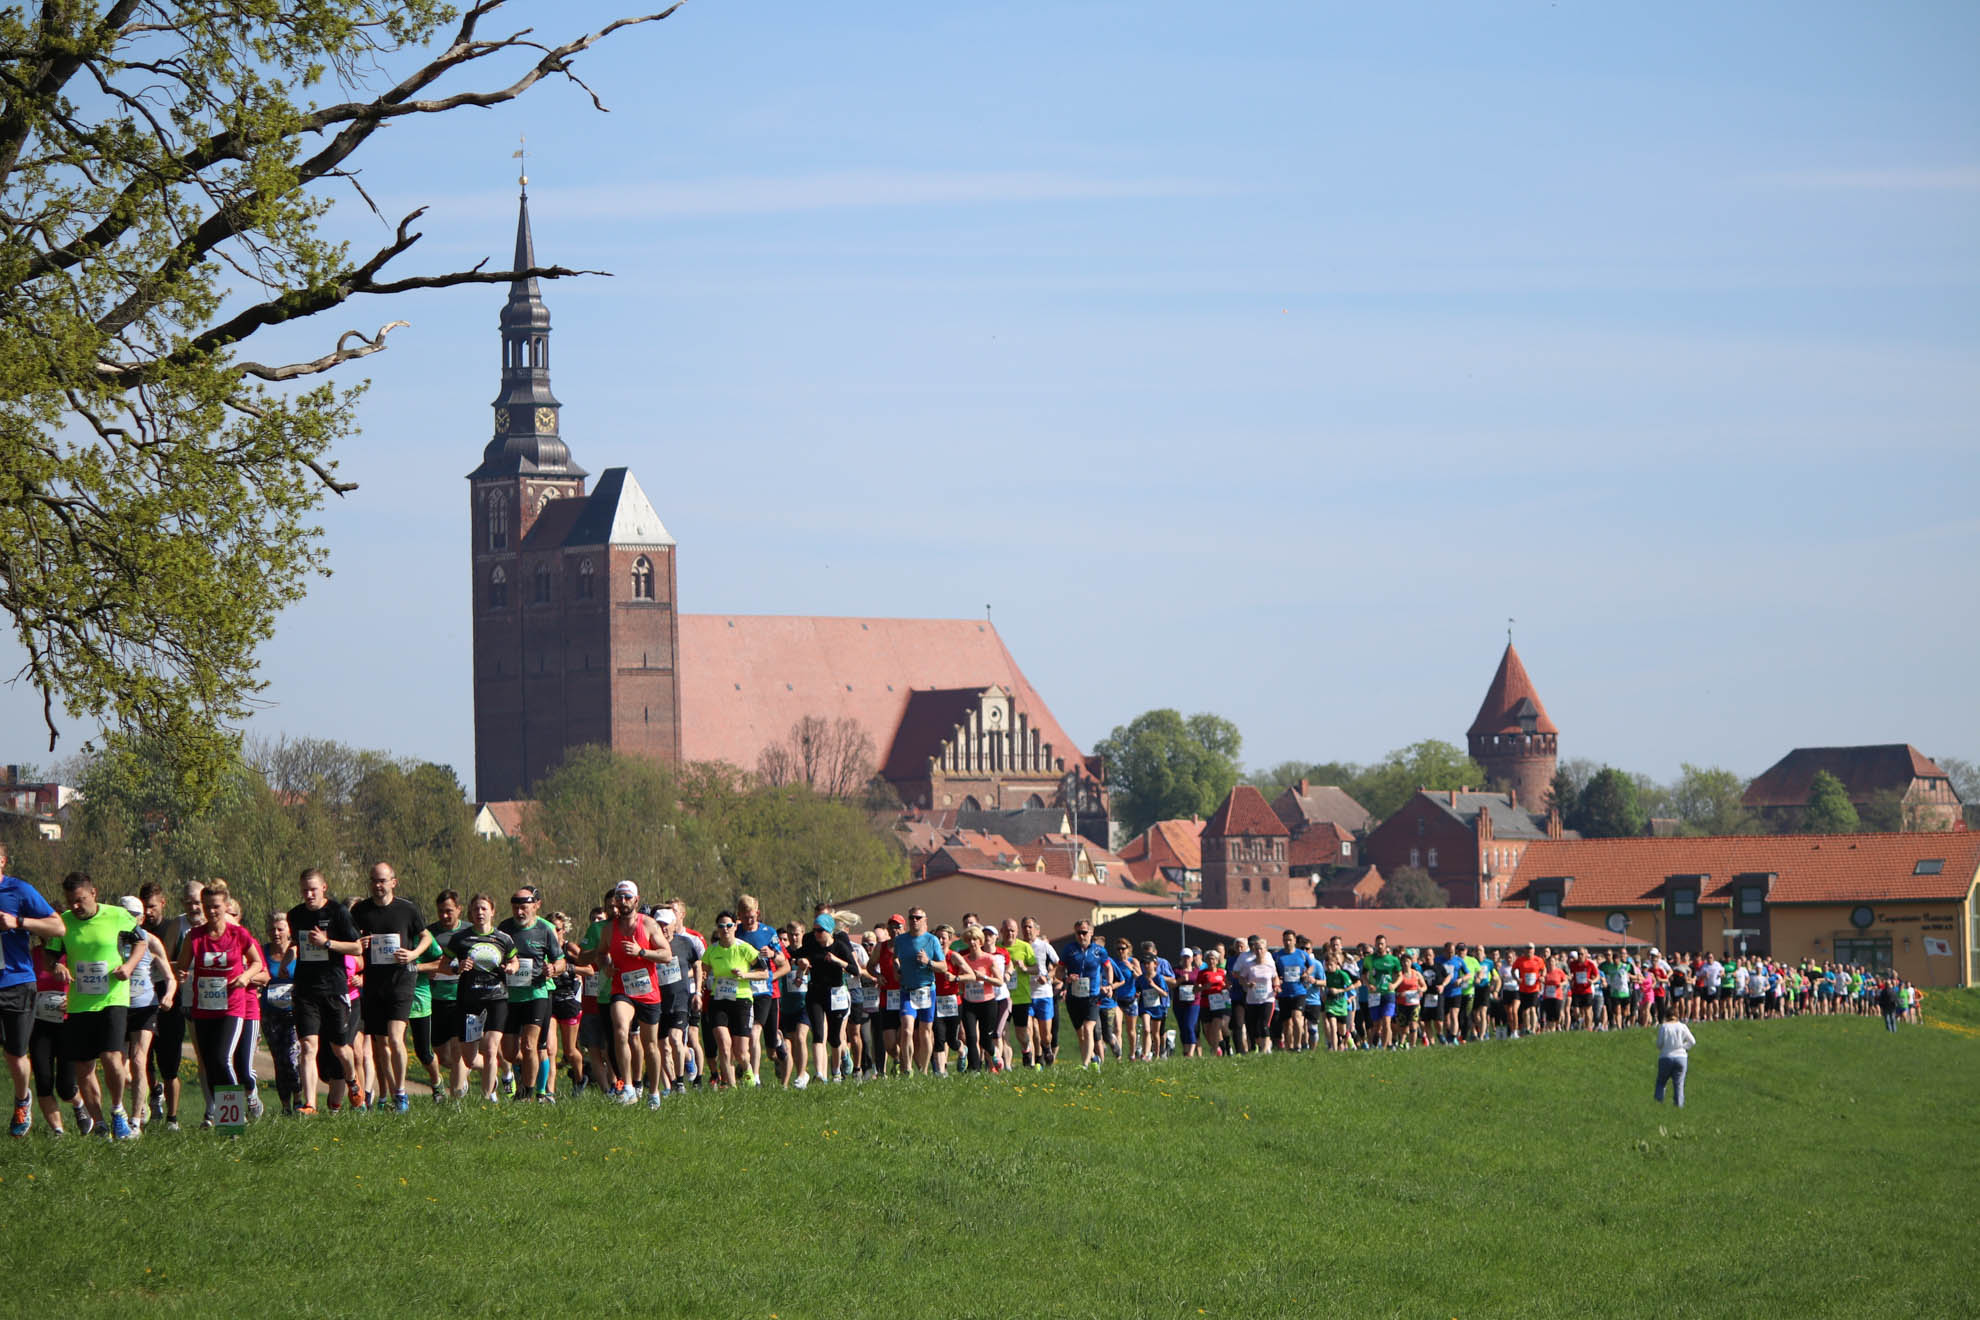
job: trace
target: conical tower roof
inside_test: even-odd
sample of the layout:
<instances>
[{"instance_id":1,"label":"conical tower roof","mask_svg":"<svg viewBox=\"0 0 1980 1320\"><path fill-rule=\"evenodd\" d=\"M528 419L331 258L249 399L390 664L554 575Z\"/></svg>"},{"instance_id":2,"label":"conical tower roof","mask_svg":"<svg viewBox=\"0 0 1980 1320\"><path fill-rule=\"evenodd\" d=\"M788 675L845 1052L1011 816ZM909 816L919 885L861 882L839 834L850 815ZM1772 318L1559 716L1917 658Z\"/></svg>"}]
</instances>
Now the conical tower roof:
<instances>
[{"instance_id":1,"label":"conical tower roof","mask_svg":"<svg viewBox=\"0 0 1980 1320\"><path fill-rule=\"evenodd\" d=\"M1525 721L1530 715L1532 721L1531 732L1559 735L1559 730L1549 717L1525 668L1513 645L1509 642L1477 716L1467 732L1473 737L1527 732Z\"/></svg>"}]
</instances>

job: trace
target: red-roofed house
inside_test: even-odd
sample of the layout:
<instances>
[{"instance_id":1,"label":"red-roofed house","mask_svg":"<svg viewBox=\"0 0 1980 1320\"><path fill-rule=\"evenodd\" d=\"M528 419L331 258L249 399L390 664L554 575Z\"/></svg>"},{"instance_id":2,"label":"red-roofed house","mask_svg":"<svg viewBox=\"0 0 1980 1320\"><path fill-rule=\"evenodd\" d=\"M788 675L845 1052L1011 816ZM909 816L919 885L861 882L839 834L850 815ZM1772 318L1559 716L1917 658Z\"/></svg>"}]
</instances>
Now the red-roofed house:
<instances>
[{"instance_id":1,"label":"red-roofed house","mask_svg":"<svg viewBox=\"0 0 1980 1320\"><path fill-rule=\"evenodd\" d=\"M480 803L477 807L474 828L477 835L484 839L506 839L518 842L522 840L526 811L533 804L527 801L497 801Z\"/></svg>"},{"instance_id":2,"label":"red-roofed house","mask_svg":"<svg viewBox=\"0 0 1980 1320\"><path fill-rule=\"evenodd\" d=\"M1825 770L1841 782L1853 804L1861 814L1886 797L1899 807L1903 827L1915 830L1957 829L1963 822L1960 799L1951 784L1948 772L1907 743L1840 747L1796 748L1750 783L1742 801L1777 831L1788 832L1800 829L1815 776Z\"/></svg>"},{"instance_id":3,"label":"red-roofed house","mask_svg":"<svg viewBox=\"0 0 1980 1320\"><path fill-rule=\"evenodd\" d=\"M1980 882L1980 831L1926 833L1546 840L1527 843L1503 905L1524 905L1610 931L1627 930L1668 950L1751 951L1796 961L1807 958L1889 966L1922 986L1980 983L1974 886Z\"/></svg>"},{"instance_id":4,"label":"red-roofed house","mask_svg":"<svg viewBox=\"0 0 1980 1320\"><path fill-rule=\"evenodd\" d=\"M964 914L974 912L988 922L1000 922L1007 917L1036 916L1047 939L1065 940L1079 920L1098 923L1142 908L1172 908L1175 900L1112 884L1101 885L1025 870L962 870L847 899L838 906L858 911L873 927L883 927L887 915L920 904L929 914L931 928L941 923L958 924Z\"/></svg>"},{"instance_id":5,"label":"red-roofed house","mask_svg":"<svg viewBox=\"0 0 1980 1320\"><path fill-rule=\"evenodd\" d=\"M1193 819L1159 821L1127 843L1120 849L1120 856L1141 883L1162 882L1174 892L1194 893L1200 889L1202 870L1200 838L1204 821Z\"/></svg>"},{"instance_id":6,"label":"red-roofed house","mask_svg":"<svg viewBox=\"0 0 1980 1320\"><path fill-rule=\"evenodd\" d=\"M1290 832L1256 788L1240 782L1205 823L1200 839L1203 869L1202 900L1205 908L1312 906L1312 885L1292 883L1288 872Z\"/></svg>"}]
</instances>

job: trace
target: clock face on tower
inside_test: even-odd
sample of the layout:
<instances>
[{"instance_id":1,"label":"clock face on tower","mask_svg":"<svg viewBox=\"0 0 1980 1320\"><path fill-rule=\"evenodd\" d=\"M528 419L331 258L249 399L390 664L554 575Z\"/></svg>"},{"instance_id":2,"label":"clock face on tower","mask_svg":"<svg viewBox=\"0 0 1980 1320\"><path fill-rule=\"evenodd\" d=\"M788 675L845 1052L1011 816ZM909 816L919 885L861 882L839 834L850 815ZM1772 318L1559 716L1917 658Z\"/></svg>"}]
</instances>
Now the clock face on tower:
<instances>
[{"instance_id":1,"label":"clock face on tower","mask_svg":"<svg viewBox=\"0 0 1980 1320\"><path fill-rule=\"evenodd\" d=\"M499 434L506 434L510 427L510 412L505 408L497 406L494 416L494 423L495 431Z\"/></svg>"},{"instance_id":2,"label":"clock face on tower","mask_svg":"<svg viewBox=\"0 0 1980 1320\"><path fill-rule=\"evenodd\" d=\"M538 433L555 434L557 430L557 414L555 410L549 407L538 407L535 414L535 425Z\"/></svg>"}]
</instances>

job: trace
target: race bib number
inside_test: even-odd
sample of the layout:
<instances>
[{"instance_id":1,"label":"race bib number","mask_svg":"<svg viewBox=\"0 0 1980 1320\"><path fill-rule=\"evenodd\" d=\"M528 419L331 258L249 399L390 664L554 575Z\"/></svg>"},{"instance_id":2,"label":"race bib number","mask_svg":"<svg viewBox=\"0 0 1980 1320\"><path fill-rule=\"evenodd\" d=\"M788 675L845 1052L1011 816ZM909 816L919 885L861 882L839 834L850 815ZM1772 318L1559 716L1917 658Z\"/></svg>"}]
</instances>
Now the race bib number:
<instances>
[{"instance_id":1,"label":"race bib number","mask_svg":"<svg viewBox=\"0 0 1980 1320\"><path fill-rule=\"evenodd\" d=\"M512 988L529 988L534 983L536 960L528 957L519 957L512 970L507 973L505 979L507 985Z\"/></svg>"},{"instance_id":2,"label":"race bib number","mask_svg":"<svg viewBox=\"0 0 1980 1320\"><path fill-rule=\"evenodd\" d=\"M833 1012L849 1011L851 1004L851 996L849 990L844 986L833 988L829 993L829 1010Z\"/></svg>"},{"instance_id":3,"label":"race bib number","mask_svg":"<svg viewBox=\"0 0 1980 1320\"><path fill-rule=\"evenodd\" d=\"M738 977L717 977L715 981L715 997L719 999L734 1000L746 998L749 992L740 988Z\"/></svg>"},{"instance_id":4,"label":"race bib number","mask_svg":"<svg viewBox=\"0 0 1980 1320\"><path fill-rule=\"evenodd\" d=\"M1401 1001L1405 1007L1413 1007L1419 1005L1421 998L1419 992L1408 990L1401 993Z\"/></svg>"},{"instance_id":5,"label":"race bib number","mask_svg":"<svg viewBox=\"0 0 1980 1320\"><path fill-rule=\"evenodd\" d=\"M621 992L631 997L643 997L651 994L655 986L651 969L641 967L622 972L620 976Z\"/></svg>"},{"instance_id":6,"label":"race bib number","mask_svg":"<svg viewBox=\"0 0 1980 1320\"><path fill-rule=\"evenodd\" d=\"M1150 988L1144 990L1141 995L1141 1000L1144 1007L1151 1009L1158 1009L1165 1006L1165 997L1159 989Z\"/></svg>"},{"instance_id":7,"label":"race bib number","mask_svg":"<svg viewBox=\"0 0 1980 1320\"><path fill-rule=\"evenodd\" d=\"M885 1011L898 1011L901 1007L901 992L897 989L889 989L884 992Z\"/></svg>"},{"instance_id":8,"label":"race bib number","mask_svg":"<svg viewBox=\"0 0 1980 1320\"><path fill-rule=\"evenodd\" d=\"M266 988L266 1005L272 1011L293 1011L293 984L288 982L269 984Z\"/></svg>"},{"instance_id":9,"label":"race bib number","mask_svg":"<svg viewBox=\"0 0 1980 1320\"><path fill-rule=\"evenodd\" d=\"M1560 989L1558 985L1549 984L1544 989L1544 997L1548 999L1557 999L1560 995Z\"/></svg>"},{"instance_id":10,"label":"race bib number","mask_svg":"<svg viewBox=\"0 0 1980 1320\"><path fill-rule=\"evenodd\" d=\"M673 985L681 981L681 972L679 960L657 965L654 970L657 983L663 986Z\"/></svg>"},{"instance_id":11,"label":"race bib number","mask_svg":"<svg viewBox=\"0 0 1980 1320\"><path fill-rule=\"evenodd\" d=\"M1252 985L1247 992L1246 1003L1253 1005L1266 1004L1272 1002L1272 989L1269 983Z\"/></svg>"},{"instance_id":12,"label":"race bib number","mask_svg":"<svg viewBox=\"0 0 1980 1320\"><path fill-rule=\"evenodd\" d=\"M1425 996L1423 1002L1425 1007L1431 1009L1437 1009L1441 1007L1442 1001L1442 997L1438 994L1432 993Z\"/></svg>"},{"instance_id":13,"label":"race bib number","mask_svg":"<svg viewBox=\"0 0 1980 1320\"><path fill-rule=\"evenodd\" d=\"M957 996L939 996L936 1000L936 1014L938 1018L953 1018L959 1016L959 1000Z\"/></svg>"},{"instance_id":14,"label":"race bib number","mask_svg":"<svg viewBox=\"0 0 1980 1320\"><path fill-rule=\"evenodd\" d=\"M390 965L395 963L397 953L402 945L398 934L375 934L370 937L369 946L369 963L373 965Z\"/></svg>"},{"instance_id":15,"label":"race bib number","mask_svg":"<svg viewBox=\"0 0 1980 1320\"><path fill-rule=\"evenodd\" d=\"M484 1019L483 1014L479 1013L467 1014L464 1019L463 1028L463 1042L470 1043L479 1041L483 1035Z\"/></svg>"},{"instance_id":16,"label":"race bib number","mask_svg":"<svg viewBox=\"0 0 1980 1320\"><path fill-rule=\"evenodd\" d=\"M63 1023L66 1011L66 990L39 991L35 996L34 1015L37 1021L54 1024Z\"/></svg>"},{"instance_id":17,"label":"race bib number","mask_svg":"<svg viewBox=\"0 0 1980 1320\"><path fill-rule=\"evenodd\" d=\"M1196 987L1191 984L1182 984L1177 987L1176 996L1179 1003L1186 1004L1194 1003L1196 999Z\"/></svg>"},{"instance_id":18,"label":"race bib number","mask_svg":"<svg viewBox=\"0 0 1980 1320\"><path fill-rule=\"evenodd\" d=\"M229 1005L229 991L226 977L201 976L196 979L196 997L195 1006L202 1011L226 1011Z\"/></svg>"},{"instance_id":19,"label":"race bib number","mask_svg":"<svg viewBox=\"0 0 1980 1320\"><path fill-rule=\"evenodd\" d=\"M933 987L925 985L913 989L908 996L908 1002L911 1007L917 1010L929 1008L933 1001Z\"/></svg>"},{"instance_id":20,"label":"race bib number","mask_svg":"<svg viewBox=\"0 0 1980 1320\"><path fill-rule=\"evenodd\" d=\"M1222 991L1213 991L1208 996L1207 1002L1210 1009L1214 1011L1222 1011L1231 1008L1231 998L1228 992Z\"/></svg>"},{"instance_id":21,"label":"race bib number","mask_svg":"<svg viewBox=\"0 0 1980 1320\"><path fill-rule=\"evenodd\" d=\"M1070 991L1074 998L1090 998L1092 993L1090 977L1081 975L1071 977Z\"/></svg>"},{"instance_id":22,"label":"race bib number","mask_svg":"<svg viewBox=\"0 0 1980 1320\"><path fill-rule=\"evenodd\" d=\"M586 974L581 980L581 997L595 1001L598 997L600 978L597 974Z\"/></svg>"},{"instance_id":23,"label":"race bib number","mask_svg":"<svg viewBox=\"0 0 1980 1320\"><path fill-rule=\"evenodd\" d=\"M110 963L98 961L78 964L74 969L76 991L86 995L98 995L108 993Z\"/></svg>"},{"instance_id":24,"label":"race bib number","mask_svg":"<svg viewBox=\"0 0 1980 1320\"><path fill-rule=\"evenodd\" d=\"M317 963L327 962L330 956L327 945L320 946L305 942L299 945L297 955L298 961Z\"/></svg>"},{"instance_id":25,"label":"race bib number","mask_svg":"<svg viewBox=\"0 0 1980 1320\"><path fill-rule=\"evenodd\" d=\"M988 984L981 982L972 982L964 984L964 995L970 1002L975 1003L988 1002L992 997L992 989Z\"/></svg>"}]
</instances>

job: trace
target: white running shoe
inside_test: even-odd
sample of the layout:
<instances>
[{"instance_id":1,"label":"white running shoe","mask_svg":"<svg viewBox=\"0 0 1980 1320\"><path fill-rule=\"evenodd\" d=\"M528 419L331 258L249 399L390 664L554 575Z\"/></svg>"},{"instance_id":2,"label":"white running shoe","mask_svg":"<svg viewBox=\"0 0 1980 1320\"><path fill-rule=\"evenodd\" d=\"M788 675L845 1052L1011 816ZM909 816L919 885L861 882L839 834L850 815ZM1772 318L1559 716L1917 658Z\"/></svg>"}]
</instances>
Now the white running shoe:
<instances>
[{"instance_id":1,"label":"white running shoe","mask_svg":"<svg viewBox=\"0 0 1980 1320\"><path fill-rule=\"evenodd\" d=\"M792 1085L796 1089L805 1089L809 1084L810 1079L808 1073L800 1072L794 1080Z\"/></svg>"}]
</instances>

